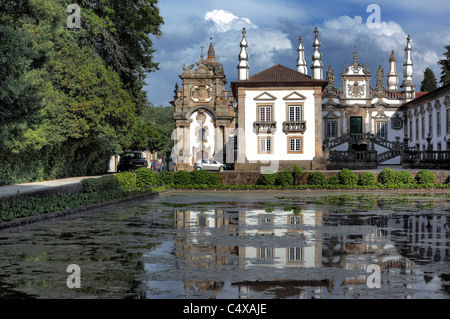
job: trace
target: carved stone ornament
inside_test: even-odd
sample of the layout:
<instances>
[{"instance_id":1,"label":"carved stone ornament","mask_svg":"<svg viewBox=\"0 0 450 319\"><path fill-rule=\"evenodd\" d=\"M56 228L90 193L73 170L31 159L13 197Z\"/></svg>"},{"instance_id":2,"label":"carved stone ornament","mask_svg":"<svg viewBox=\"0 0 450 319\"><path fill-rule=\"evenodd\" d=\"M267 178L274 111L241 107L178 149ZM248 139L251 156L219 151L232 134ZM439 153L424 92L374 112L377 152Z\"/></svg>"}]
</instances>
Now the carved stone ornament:
<instances>
[{"instance_id":1,"label":"carved stone ornament","mask_svg":"<svg viewBox=\"0 0 450 319\"><path fill-rule=\"evenodd\" d=\"M197 123L201 124L199 125L204 125L206 118L206 114L205 114L203 109L200 109L198 112L197 116L196 117Z\"/></svg>"},{"instance_id":2,"label":"carved stone ornament","mask_svg":"<svg viewBox=\"0 0 450 319\"><path fill-rule=\"evenodd\" d=\"M194 102L210 102L212 98L212 88L209 86L196 86L192 89L191 96L191 97Z\"/></svg>"},{"instance_id":3,"label":"carved stone ornament","mask_svg":"<svg viewBox=\"0 0 450 319\"><path fill-rule=\"evenodd\" d=\"M396 113L391 119L391 125L392 129L397 130L399 130L403 128L403 121L401 117L400 117L398 113Z\"/></svg>"},{"instance_id":4,"label":"carved stone ornament","mask_svg":"<svg viewBox=\"0 0 450 319\"><path fill-rule=\"evenodd\" d=\"M351 84L348 84L348 95L355 98L362 97L364 96L365 86L364 84L359 84L358 80Z\"/></svg>"}]
</instances>

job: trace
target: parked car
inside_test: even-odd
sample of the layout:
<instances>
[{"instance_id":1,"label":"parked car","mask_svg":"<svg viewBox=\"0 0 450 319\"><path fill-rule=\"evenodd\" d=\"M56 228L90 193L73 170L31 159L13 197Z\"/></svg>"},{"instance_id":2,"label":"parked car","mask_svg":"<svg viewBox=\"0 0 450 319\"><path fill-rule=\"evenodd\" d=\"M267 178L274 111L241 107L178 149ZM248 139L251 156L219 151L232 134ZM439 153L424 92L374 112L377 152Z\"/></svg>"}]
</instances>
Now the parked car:
<instances>
[{"instance_id":1,"label":"parked car","mask_svg":"<svg viewBox=\"0 0 450 319\"><path fill-rule=\"evenodd\" d=\"M196 162L193 169L198 170L211 170L222 171L226 169L227 167L227 165L217 161L213 159L202 159Z\"/></svg>"},{"instance_id":2,"label":"parked car","mask_svg":"<svg viewBox=\"0 0 450 319\"><path fill-rule=\"evenodd\" d=\"M143 157L142 153L138 151L127 151L120 155L120 159L117 168L118 172L127 171L133 171L139 168L148 166L147 160Z\"/></svg>"}]
</instances>

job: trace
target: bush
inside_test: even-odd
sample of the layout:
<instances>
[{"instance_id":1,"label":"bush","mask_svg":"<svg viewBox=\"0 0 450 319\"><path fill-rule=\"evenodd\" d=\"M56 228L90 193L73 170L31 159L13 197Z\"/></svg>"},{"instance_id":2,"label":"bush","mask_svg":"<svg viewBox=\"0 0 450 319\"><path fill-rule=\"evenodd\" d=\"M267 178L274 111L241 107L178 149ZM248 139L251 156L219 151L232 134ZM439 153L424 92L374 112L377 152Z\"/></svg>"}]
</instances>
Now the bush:
<instances>
[{"instance_id":1,"label":"bush","mask_svg":"<svg viewBox=\"0 0 450 319\"><path fill-rule=\"evenodd\" d=\"M137 189L136 184L136 176L134 173L130 172L123 172L115 175L117 177L118 181L118 186L121 191L126 192L131 192L136 190Z\"/></svg>"},{"instance_id":2,"label":"bush","mask_svg":"<svg viewBox=\"0 0 450 319\"><path fill-rule=\"evenodd\" d=\"M391 169L389 168L385 168L379 175L379 182L383 184L390 185L397 184L397 180L395 172Z\"/></svg>"},{"instance_id":3,"label":"bush","mask_svg":"<svg viewBox=\"0 0 450 319\"><path fill-rule=\"evenodd\" d=\"M310 185L324 187L328 185L328 181L324 173L320 172L312 172L308 177L307 181L307 185Z\"/></svg>"},{"instance_id":4,"label":"bush","mask_svg":"<svg viewBox=\"0 0 450 319\"><path fill-rule=\"evenodd\" d=\"M86 178L81 181L82 187L82 192L85 193L107 192L118 191L119 189L119 181L115 175L109 175L96 178Z\"/></svg>"},{"instance_id":5,"label":"bush","mask_svg":"<svg viewBox=\"0 0 450 319\"><path fill-rule=\"evenodd\" d=\"M337 174L333 175L328 178L328 185L334 187L338 187L339 185L339 178Z\"/></svg>"},{"instance_id":6,"label":"bush","mask_svg":"<svg viewBox=\"0 0 450 319\"><path fill-rule=\"evenodd\" d=\"M174 184L177 186L187 186L192 184L192 176L186 171L179 171L175 173L174 178Z\"/></svg>"},{"instance_id":7,"label":"bush","mask_svg":"<svg viewBox=\"0 0 450 319\"><path fill-rule=\"evenodd\" d=\"M339 185L348 186L353 186L357 185L358 178L357 177L350 169L344 168L339 172L338 177L339 181Z\"/></svg>"},{"instance_id":8,"label":"bush","mask_svg":"<svg viewBox=\"0 0 450 319\"><path fill-rule=\"evenodd\" d=\"M294 184L294 177L292 172L288 170L283 171L279 172L275 180L275 184L283 187L290 186Z\"/></svg>"},{"instance_id":9,"label":"bush","mask_svg":"<svg viewBox=\"0 0 450 319\"><path fill-rule=\"evenodd\" d=\"M158 182L158 175L150 169L146 168L140 168L136 170L136 186L140 188L146 188L156 186Z\"/></svg>"},{"instance_id":10,"label":"bush","mask_svg":"<svg viewBox=\"0 0 450 319\"><path fill-rule=\"evenodd\" d=\"M192 183L198 185L216 185L219 183L220 177L217 175L213 173L207 171L199 170L194 170L189 173L191 176Z\"/></svg>"},{"instance_id":11,"label":"bush","mask_svg":"<svg viewBox=\"0 0 450 319\"><path fill-rule=\"evenodd\" d=\"M158 185L170 185L174 184L174 175L172 172L166 171L164 171L158 174Z\"/></svg>"},{"instance_id":12,"label":"bush","mask_svg":"<svg viewBox=\"0 0 450 319\"><path fill-rule=\"evenodd\" d=\"M305 174L305 173L298 165L294 165L292 173L293 179L293 184L295 185L299 185L301 184L301 180Z\"/></svg>"},{"instance_id":13,"label":"bush","mask_svg":"<svg viewBox=\"0 0 450 319\"><path fill-rule=\"evenodd\" d=\"M398 183L406 185L407 184L409 184L413 182L413 178L411 174L409 172L405 171L398 171L400 172L395 172L396 176L396 179Z\"/></svg>"},{"instance_id":14,"label":"bush","mask_svg":"<svg viewBox=\"0 0 450 319\"><path fill-rule=\"evenodd\" d=\"M376 178L374 174L370 172L365 172L361 173L358 179L358 184L361 186L374 186L376 183Z\"/></svg>"},{"instance_id":15,"label":"bush","mask_svg":"<svg viewBox=\"0 0 450 319\"><path fill-rule=\"evenodd\" d=\"M421 185L429 185L434 184L436 180L436 176L431 171L427 170L422 170L418 172L415 178L418 184Z\"/></svg>"},{"instance_id":16,"label":"bush","mask_svg":"<svg viewBox=\"0 0 450 319\"><path fill-rule=\"evenodd\" d=\"M276 178L276 174L274 173L270 173L266 174L261 174L256 183L258 185L275 185Z\"/></svg>"}]
</instances>

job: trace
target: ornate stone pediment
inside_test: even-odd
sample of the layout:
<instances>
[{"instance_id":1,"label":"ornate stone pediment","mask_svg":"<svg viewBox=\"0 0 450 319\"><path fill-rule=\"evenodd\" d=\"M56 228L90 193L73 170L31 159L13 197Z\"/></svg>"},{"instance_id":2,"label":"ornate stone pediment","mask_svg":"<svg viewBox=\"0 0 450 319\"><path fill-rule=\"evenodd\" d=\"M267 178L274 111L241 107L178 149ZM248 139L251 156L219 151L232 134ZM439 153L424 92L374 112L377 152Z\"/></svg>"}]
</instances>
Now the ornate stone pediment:
<instances>
[{"instance_id":1,"label":"ornate stone pediment","mask_svg":"<svg viewBox=\"0 0 450 319\"><path fill-rule=\"evenodd\" d=\"M329 110L327 115L323 118L326 120L333 120L341 118L339 116L335 114L333 110Z\"/></svg>"},{"instance_id":2,"label":"ornate stone pediment","mask_svg":"<svg viewBox=\"0 0 450 319\"><path fill-rule=\"evenodd\" d=\"M371 117L374 119L385 119L385 120L389 119L389 116L386 115L383 110L378 110L377 114Z\"/></svg>"}]
</instances>

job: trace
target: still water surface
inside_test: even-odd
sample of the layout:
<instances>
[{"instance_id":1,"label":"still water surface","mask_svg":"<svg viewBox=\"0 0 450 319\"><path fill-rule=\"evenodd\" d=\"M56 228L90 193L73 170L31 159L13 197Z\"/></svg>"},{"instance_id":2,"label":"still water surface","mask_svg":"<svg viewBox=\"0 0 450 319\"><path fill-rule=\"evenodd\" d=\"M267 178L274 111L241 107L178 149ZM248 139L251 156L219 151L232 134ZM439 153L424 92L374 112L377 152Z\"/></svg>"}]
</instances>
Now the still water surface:
<instances>
[{"instance_id":1,"label":"still water surface","mask_svg":"<svg viewBox=\"0 0 450 319\"><path fill-rule=\"evenodd\" d=\"M450 195L352 194L297 192L177 192L153 198L106 208L16 229L0 232L0 298L146 298L150 299L241 298L262 299L271 298L450 298L450 234L449 229ZM80 267L81 288L69 289L66 282L69 275L66 268L73 263ZM374 266L380 269L379 275L370 271Z\"/></svg>"}]
</instances>

